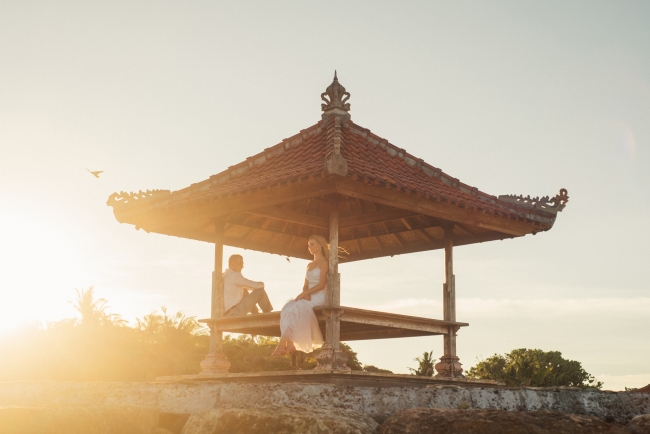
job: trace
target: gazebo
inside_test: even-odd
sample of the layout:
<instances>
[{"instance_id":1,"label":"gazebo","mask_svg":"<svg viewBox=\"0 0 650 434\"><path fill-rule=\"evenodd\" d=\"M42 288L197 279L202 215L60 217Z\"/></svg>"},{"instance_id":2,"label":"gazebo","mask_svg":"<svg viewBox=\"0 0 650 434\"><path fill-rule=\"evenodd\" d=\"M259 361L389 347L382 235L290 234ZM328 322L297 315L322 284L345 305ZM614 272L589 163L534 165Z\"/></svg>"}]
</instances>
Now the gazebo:
<instances>
[{"instance_id":1,"label":"gazebo","mask_svg":"<svg viewBox=\"0 0 650 434\"><path fill-rule=\"evenodd\" d=\"M215 249L212 289L211 319L201 320L211 326L210 352L201 364L204 376L226 375L231 364L222 353L222 332L229 332L280 337L279 312L223 318L222 269L224 245L311 260L305 245L310 234L320 234L329 239L332 252L342 252L330 256L326 307L314 309L326 341L317 358L317 371L341 372L349 369L339 343L345 341L439 335L444 336L444 354L435 367L438 377L462 377L463 368L456 354L456 336L460 328L469 324L456 321L453 247L523 236L548 231L569 199L564 188L554 197L492 196L463 183L351 121L349 94L334 75L333 81L321 95L323 112L320 121L275 145L205 180L178 191L156 190L134 193L113 193L108 200L117 220L146 231L214 243ZM341 282L337 264L444 248L443 319L432 319L340 306Z\"/></svg>"}]
</instances>

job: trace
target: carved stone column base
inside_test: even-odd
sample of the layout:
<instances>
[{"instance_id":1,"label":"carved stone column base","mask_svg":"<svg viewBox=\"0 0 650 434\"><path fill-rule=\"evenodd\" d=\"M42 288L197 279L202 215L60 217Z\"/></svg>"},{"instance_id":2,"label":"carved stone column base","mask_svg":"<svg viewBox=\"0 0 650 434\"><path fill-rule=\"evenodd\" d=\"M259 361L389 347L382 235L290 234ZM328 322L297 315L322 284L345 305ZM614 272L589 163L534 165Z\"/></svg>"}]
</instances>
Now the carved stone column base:
<instances>
[{"instance_id":1,"label":"carved stone column base","mask_svg":"<svg viewBox=\"0 0 650 434\"><path fill-rule=\"evenodd\" d=\"M435 369L437 373L435 377L445 377L460 378L464 378L463 372L462 365L459 361L459 357L455 356L444 356L440 358L441 361L435 365Z\"/></svg>"},{"instance_id":2,"label":"carved stone column base","mask_svg":"<svg viewBox=\"0 0 650 434\"><path fill-rule=\"evenodd\" d=\"M220 375L227 374L231 364L225 355L221 353L208 353L206 357L200 364L202 371L199 375Z\"/></svg>"},{"instance_id":3,"label":"carved stone column base","mask_svg":"<svg viewBox=\"0 0 650 434\"><path fill-rule=\"evenodd\" d=\"M347 361L347 356L340 350L336 350L327 344L321 350L316 357L318 363L314 370L319 371L329 371L333 370L344 371L350 371L351 369L346 365Z\"/></svg>"}]
</instances>

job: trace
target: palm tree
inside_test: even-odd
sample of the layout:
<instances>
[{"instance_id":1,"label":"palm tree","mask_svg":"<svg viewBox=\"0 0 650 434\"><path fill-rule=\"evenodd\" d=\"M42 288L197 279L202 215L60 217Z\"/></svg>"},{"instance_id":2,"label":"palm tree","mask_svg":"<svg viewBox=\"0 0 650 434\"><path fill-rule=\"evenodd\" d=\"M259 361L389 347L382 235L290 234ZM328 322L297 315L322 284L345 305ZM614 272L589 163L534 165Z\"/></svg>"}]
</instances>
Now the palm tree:
<instances>
[{"instance_id":1,"label":"palm tree","mask_svg":"<svg viewBox=\"0 0 650 434\"><path fill-rule=\"evenodd\" d=\"M408 368L413 375L421 376L425 376L432 377L434 370L434 361L432 355L433 351L427 352L425 351L421 357L417 357L413 360L417 361L419 365L417 369Z\"/></svg>"},{"instance_id":2,"label":"palm tree","mask_svg":"<svg viewBox=\"0 0 650 434\"><path fill-rule=\"evenodd\" d=\"M203 346L208 330L198 322L195 317L185 316L182 312L178 312L171 317L168 313L166 307L161 307L162 314L155 311L145 316L141 319L136 319L136 328L141 330L143 343L148 349L148 362L152 370L159 375L176 375L192 373L199 368L199 361L203 358Z\"/></svg>"},{"instance_id":3,"label":"palm tree","mask_svg":"<svg viewBox=\"0 0 650 434\"><path fill-rule=\"evenodd\" d=\"M76 300L73 304L74 309L80 313L81 317L80 323L84 326L113 325L123 325L127 322L121 318L119 314L110 314L106 313L107 305L107 300L103 298L94 300L94 288L92 286L87 289L75 289L77 296Z\"/></svg>"}]
</instances>

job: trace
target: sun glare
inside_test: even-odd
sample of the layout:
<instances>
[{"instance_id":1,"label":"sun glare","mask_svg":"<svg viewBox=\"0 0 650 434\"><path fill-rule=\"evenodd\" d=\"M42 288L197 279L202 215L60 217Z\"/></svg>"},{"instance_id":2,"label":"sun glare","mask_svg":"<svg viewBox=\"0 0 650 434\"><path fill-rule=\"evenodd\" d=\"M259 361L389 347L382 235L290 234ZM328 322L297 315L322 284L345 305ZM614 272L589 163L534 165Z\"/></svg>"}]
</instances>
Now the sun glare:
<instances>
[{"instance_id":1,"label":"sun glare","mask_svg":"<svg viewBox=\"0 0 650 434\"><path fill-rule=\"evenodd\" d=\"M72 229L43 216L37 217L7 212L0 214L0 262L2 270L0 274L0 335L26 324L58 319L70 315L71 311L67 300L71 298L75 286L84 283L88 278L84 257Z\"/></svg>"}]
</instances>

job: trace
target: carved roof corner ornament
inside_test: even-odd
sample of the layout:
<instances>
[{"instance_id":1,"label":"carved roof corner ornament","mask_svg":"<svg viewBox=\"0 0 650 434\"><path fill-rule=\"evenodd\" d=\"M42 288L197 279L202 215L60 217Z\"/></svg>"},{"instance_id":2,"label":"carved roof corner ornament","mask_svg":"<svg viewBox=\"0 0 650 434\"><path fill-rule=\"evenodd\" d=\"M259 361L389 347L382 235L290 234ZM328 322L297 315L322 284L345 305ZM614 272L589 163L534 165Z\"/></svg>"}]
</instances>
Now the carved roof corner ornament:
<instances>
[{"instance_id":1,"label":"carved roof corner ornament","mask_svg":"<svg viewBox=\"0 0 650 434\"><path fill-rule=\"evenodd\" d=\"M532 198L529 196L525 197L522 195L517 196L515 195L502 195L497 198L501 201L525 208L543 210L551 213L556 214L564 209L569 199L568 192L566 189L561 189L559 193L555 197L549 198L549 196Z\"/></svg>"},{"instance_id":2,"label":"carved roof corner ornament","mask_svg":"<svg viewBox=\"0 0 650 434\"><path fill-rule=\"evenodd\" d=\"M119 193L116 192L110 195L106 204L114 208L132 205L136 203L141 203L150 199L158 199L172 195L170 190L157 190L148 190L144 192L141 190L135 194L134 192L128 193L122 191Z\"/></svg>"},{"instance_id":3,"label":"carved roof corner ornament","mask_svg":"<svg viewBox=\"0 0 650 434\"><path fill-rule=\"evenodd\" d=\"M342 176L347 176L348 172L348 164L347 162L341 153L342 137L341 124L342 122L340 117L336 116L333 121L333 126L330 122L327 129L331 129L331 134L329 134L328 145L330 148L328 157L325 163L325 169L326 173Z\"/></svg>"},{"instance_id":4,"label":"carved roof corner ornament","mask_svg":"<svg viewBox=\"0 0 650 434\"><path fill-rule=\"evenodd\" d=\"M350 113L349 115L350 106L347 102L350 97L350 93L338 82L336 70L333 81L327 88L326 91L321 94L321 99L326 103L321 105L323 113L322 117L324 121L328 120L330 116L334 115L342 117L346 120L350 119Z\"/></svg>"}]
</instances>

